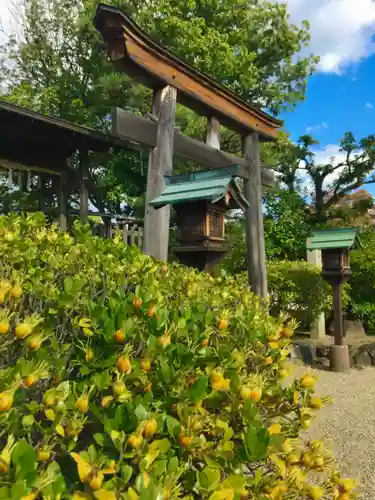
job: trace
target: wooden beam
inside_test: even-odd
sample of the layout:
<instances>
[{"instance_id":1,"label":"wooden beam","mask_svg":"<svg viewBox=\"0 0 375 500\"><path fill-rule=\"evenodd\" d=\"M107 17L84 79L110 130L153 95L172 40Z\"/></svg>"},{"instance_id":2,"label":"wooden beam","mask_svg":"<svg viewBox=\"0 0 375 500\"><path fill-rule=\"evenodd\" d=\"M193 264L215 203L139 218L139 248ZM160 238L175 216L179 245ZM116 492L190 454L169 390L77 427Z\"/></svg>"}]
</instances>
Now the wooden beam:
<instances>
[{"instance_id":1,"label":"wooden beam","mask_svg":"<svg viewBox=\"0 0 375 500\"><path fill-rule=\"evenodd\" d=\"M89 160L88 149L82 149L79 151L80 169L80 217L82 222L87 223L88 221L88 176Z\"/></svg>"},{"instance_id":2,"label":"wooden beam","mask_svg":"<svg viewBox=\"0 0 375 500\"><path fill-rule=\"evenodd\" d=\"M209 144L205 144L197 140L184 135L175 130L174 135L174 154L181 157L191 160L208 168L222 168L230 165L237 164L241 166L240 176L245 179L250 177L250 173L247 164L244 159L232 154L218 149ZM157 122L143 118L132 113L115 107L112 122L112 132L115 136L135 142L147 147L156 147L157 126ZM261 177L263 186L274 186L275 182L275 178L273 170L264 166L261 170Z\"/></svg>"},{"instance_id":3,"label":"wooden beam","mask_svg":"<svg viewBox=\"0 0 375 500\"><path fill-rule=\"evenodd\" d=\"M160 195L165 186L165 182L164 175L172 175L173 165L173 148L176 104L177 98L177 92L175 87L167 86L155 92L154 91L153 108L153 114L158 120L156 142L155 147L150 154L149 159L144 226L144 252L152 256L157 260L166 261L168 257L169 226L170 218L170 205L156 209L149 204L149 201Z\"/></svg>"},{"instance_id":4,"label":"wooden beam","mask_svg":"<svg viewBox=\"0 0 375 500\"><path fill-rule=\"evenodd\" d=\"M123 71L133 76L151 88L155 89L170 85L177 89L179 102L195 110L201 115L210 116L215 115L226 126L242 134L246 134L257 131L262 139L268 140L276 138L278 129L282 126L282 122L267 114L257 107L247 102L230 90L200 71L194 68L170 52L164 47L153 40L135 23L118 8L99 4L95 20L95 25L102 35L106 43L108 55L119 71Z\"/></svg>"},{"instance_id":5,"label":"wooden beam","mask_svg":"<svg viewBox=\"0 0 375 500\"><path fill-rule=\"evenodd\" d=\"M244 195L251 206L245 211L246 219L247 260L249 284L253 292L260 297L265 299L268 296L264 235L262 208L261 204L262 200L260 161L259 138L257 133L253 133L244 138L244 157L250 171L250 178L244 181Z\"/></svg>"}]
</instances>

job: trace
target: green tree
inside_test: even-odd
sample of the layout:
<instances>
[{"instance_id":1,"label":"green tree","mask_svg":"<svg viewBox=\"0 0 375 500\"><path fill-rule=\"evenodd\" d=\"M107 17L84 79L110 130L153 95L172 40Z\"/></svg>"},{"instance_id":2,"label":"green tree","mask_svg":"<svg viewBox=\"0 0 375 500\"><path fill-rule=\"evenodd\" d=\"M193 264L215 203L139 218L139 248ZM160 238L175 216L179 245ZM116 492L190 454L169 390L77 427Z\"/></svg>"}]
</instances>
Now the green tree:
<instances>
[{"instance_id":1,"label":"green tree","mask_svg":"<svg viewBox=\"0 0 375 500\"><path fill-rule=\"evenodd\" d=\"M293 143L286 134L281 134L278 140L268 148L268 154L274 158L274 163L280 183L291 193L298 193L303 196L309 201L311 220L311 225L327 223L330 217L341 215L336 205L348 194L364 185L375 182L373 172L375 161L375 135L370 135L358 141L351 132L347 132L341 140L339 152L345 156L341 162L334 157L329 158L327 162L323 164L317 162L314 147L320 143L309 135L302 135L297 143ZM369 209L368 204L364 203L353 209L353 218L358 217L360 209L365 210ZM347 223L348 215L347 210L344 215Z\"/></svg>"},{"instance_id":2,"label":"green tree","mask_svg":"<svg viewBox=\"0 0 375 500\"><path fill-rule=\"evenodd\" d=\"M286 6L261 0L189 1L181 0L148 2L107 0L128 13L152 36L192 64L211 75L247 100L258 104L274 113L283 108L293 106L304 97L307 76L313 71L316 57L295 57L310 40L306 21L298 27L289 23ZM2 73L7 85L5 97L16 104L108 132L110 125L109 114L114 105L144 113L150 109L150 91L140 86L135 86L127 76L116 72L103 50L102 41L92 24L98 0L24 0L24 22L20 39L13 34L2 48L3 55L11 63L3 66ZM99 188L91 189L90 200L98 206L123 206L124 196L129 203L143 192L145 187L145 176L141 176L141 159L137 153L132 159L120 157L118 161L112 158L111 163L101 157L94 165L91 175ZM188 110L179 108L178 123L183 131L199 137L203 136L204 122ZM229 149L236 150L239 146L239 138L226 132L222 140ZM133 176L130 182L122 174L125 170Z\"/></svg>"}]
</instances>

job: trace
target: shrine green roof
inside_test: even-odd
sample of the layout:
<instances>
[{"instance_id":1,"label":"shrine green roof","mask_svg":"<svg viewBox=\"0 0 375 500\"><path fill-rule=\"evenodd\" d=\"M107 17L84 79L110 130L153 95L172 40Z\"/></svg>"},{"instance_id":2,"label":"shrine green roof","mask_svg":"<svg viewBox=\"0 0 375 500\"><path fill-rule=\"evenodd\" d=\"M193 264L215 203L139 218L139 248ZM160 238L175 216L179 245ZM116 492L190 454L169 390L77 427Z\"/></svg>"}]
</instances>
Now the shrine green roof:
<instances>
[{"instance_id":1,"label":"shrine green roof","mask_svg":"<svg viewBox=\"0 0 375 500\"><path fill-rule=\"evenodd\" d=\"M160 207L165 205L176 204L206 200L215 203L224 197L229 190L236 193L236 200L242 208L247 208L249 205L247 201L243 196L237 183L236 179L239 169L239 165L234 165L228 167L173 176L165 176L166 187L163 192L156 198L149 203L155 207Z\"/></svg>"},{"instance_id":2,"label":"shrine green roof","mask_svg":"<svg viewBox=\"0 0 375 500\"><path fill-rule=\"evenodd\" d=\"M311 235L307 240L307 249L310 250L322 249L345 248L350 249L360 247L361 243L359 237L359 228L355 227L351 227L349 228L337 228L313 231Z\"/></svg>"}]
</instances>

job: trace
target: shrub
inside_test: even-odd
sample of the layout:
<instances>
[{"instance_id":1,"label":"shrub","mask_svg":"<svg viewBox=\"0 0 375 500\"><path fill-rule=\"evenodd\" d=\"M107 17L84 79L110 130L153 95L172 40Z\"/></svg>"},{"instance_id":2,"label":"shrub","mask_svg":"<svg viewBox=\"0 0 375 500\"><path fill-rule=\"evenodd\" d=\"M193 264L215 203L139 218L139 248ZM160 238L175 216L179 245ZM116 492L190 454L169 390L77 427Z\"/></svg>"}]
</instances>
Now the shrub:
<instances>
[{"instance_id":1,"label":"shrub","mask_svg":"<svg viewBox=\"0 0 375 500\"><path fill-rule=\"evenodd\" d=\"M0 339L1 359L0 396L0 499L49 499L148 500L208 498L212 500L306 498L350 498L354 483L332 471L332 458L321 442L314 441L303 444L298 438L300 431L308 427L315 411L324 403L313 394L314 378L307 374L287 384L281 380L288 374L286 360L292 327L281 318L271 318L245 285L237 284L233 278L213 278L176 265L158 264L134 248L124 246L119 239L107 241L89 236L84 228L76 226L73 236L46 225L42 216L2 217L0 221Z\"/></svg>"},{"instance_id":2,"label":"shrub","mask_svg":"<svg viewBox=\"0 0 375 500\"><path fill-rule=\"evenodd\" d=\"M329 313L332 309L332 293L330 285L322 279L319 267L309 264L303 261L284 261L280 262L267 262L267 272L270 302L270 311L275 316L279 315L282 311L288 314L296 320L299 324L301 329L308 329L321 312ZM345 304L348 298L345 298Z\"/></svg>"},{"instance_id":3,"label":"shrub","mask_svg":"<svg viewBox=\"0 0 375 500\"><path fill-rule=\"evenodd\" d=\"M369 330L375 330L375 234L372 230L371 232L361 233L360 237L363 248L351 252L350 261L352 272L350 302L351 309L355 317L359 317L364 324L365 328Z\"/></svg>"}]
</instances>

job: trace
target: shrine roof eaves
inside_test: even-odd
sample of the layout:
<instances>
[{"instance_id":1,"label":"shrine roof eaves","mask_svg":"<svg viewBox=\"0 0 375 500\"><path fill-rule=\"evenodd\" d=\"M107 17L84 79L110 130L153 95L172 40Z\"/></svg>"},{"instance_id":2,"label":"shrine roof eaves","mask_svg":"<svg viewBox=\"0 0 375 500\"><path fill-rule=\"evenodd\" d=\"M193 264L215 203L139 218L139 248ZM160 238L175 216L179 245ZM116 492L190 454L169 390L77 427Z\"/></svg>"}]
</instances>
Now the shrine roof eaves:
<instances>
[{"instance_id":1,"label":"shrine roof eaves","mask_svg":"<svg viewBox=\"0 0 375 500\"><path fill-rule=\"evenodd\" d=\"M95 19L95 26L102 35L107 44L108 53L112 61L118 69L136 77L152 88L157 88L162 84L177 87L179 101L206 116L216 116L222 124L242 134L246 134L250 132L258 132L261 140L273 140L283 122L271 116L256 106L248 103L231 90L223 86L206 74L194 68L152 39L131 19L118 8L99 3Z\"/></svg>"}]
</instances>

